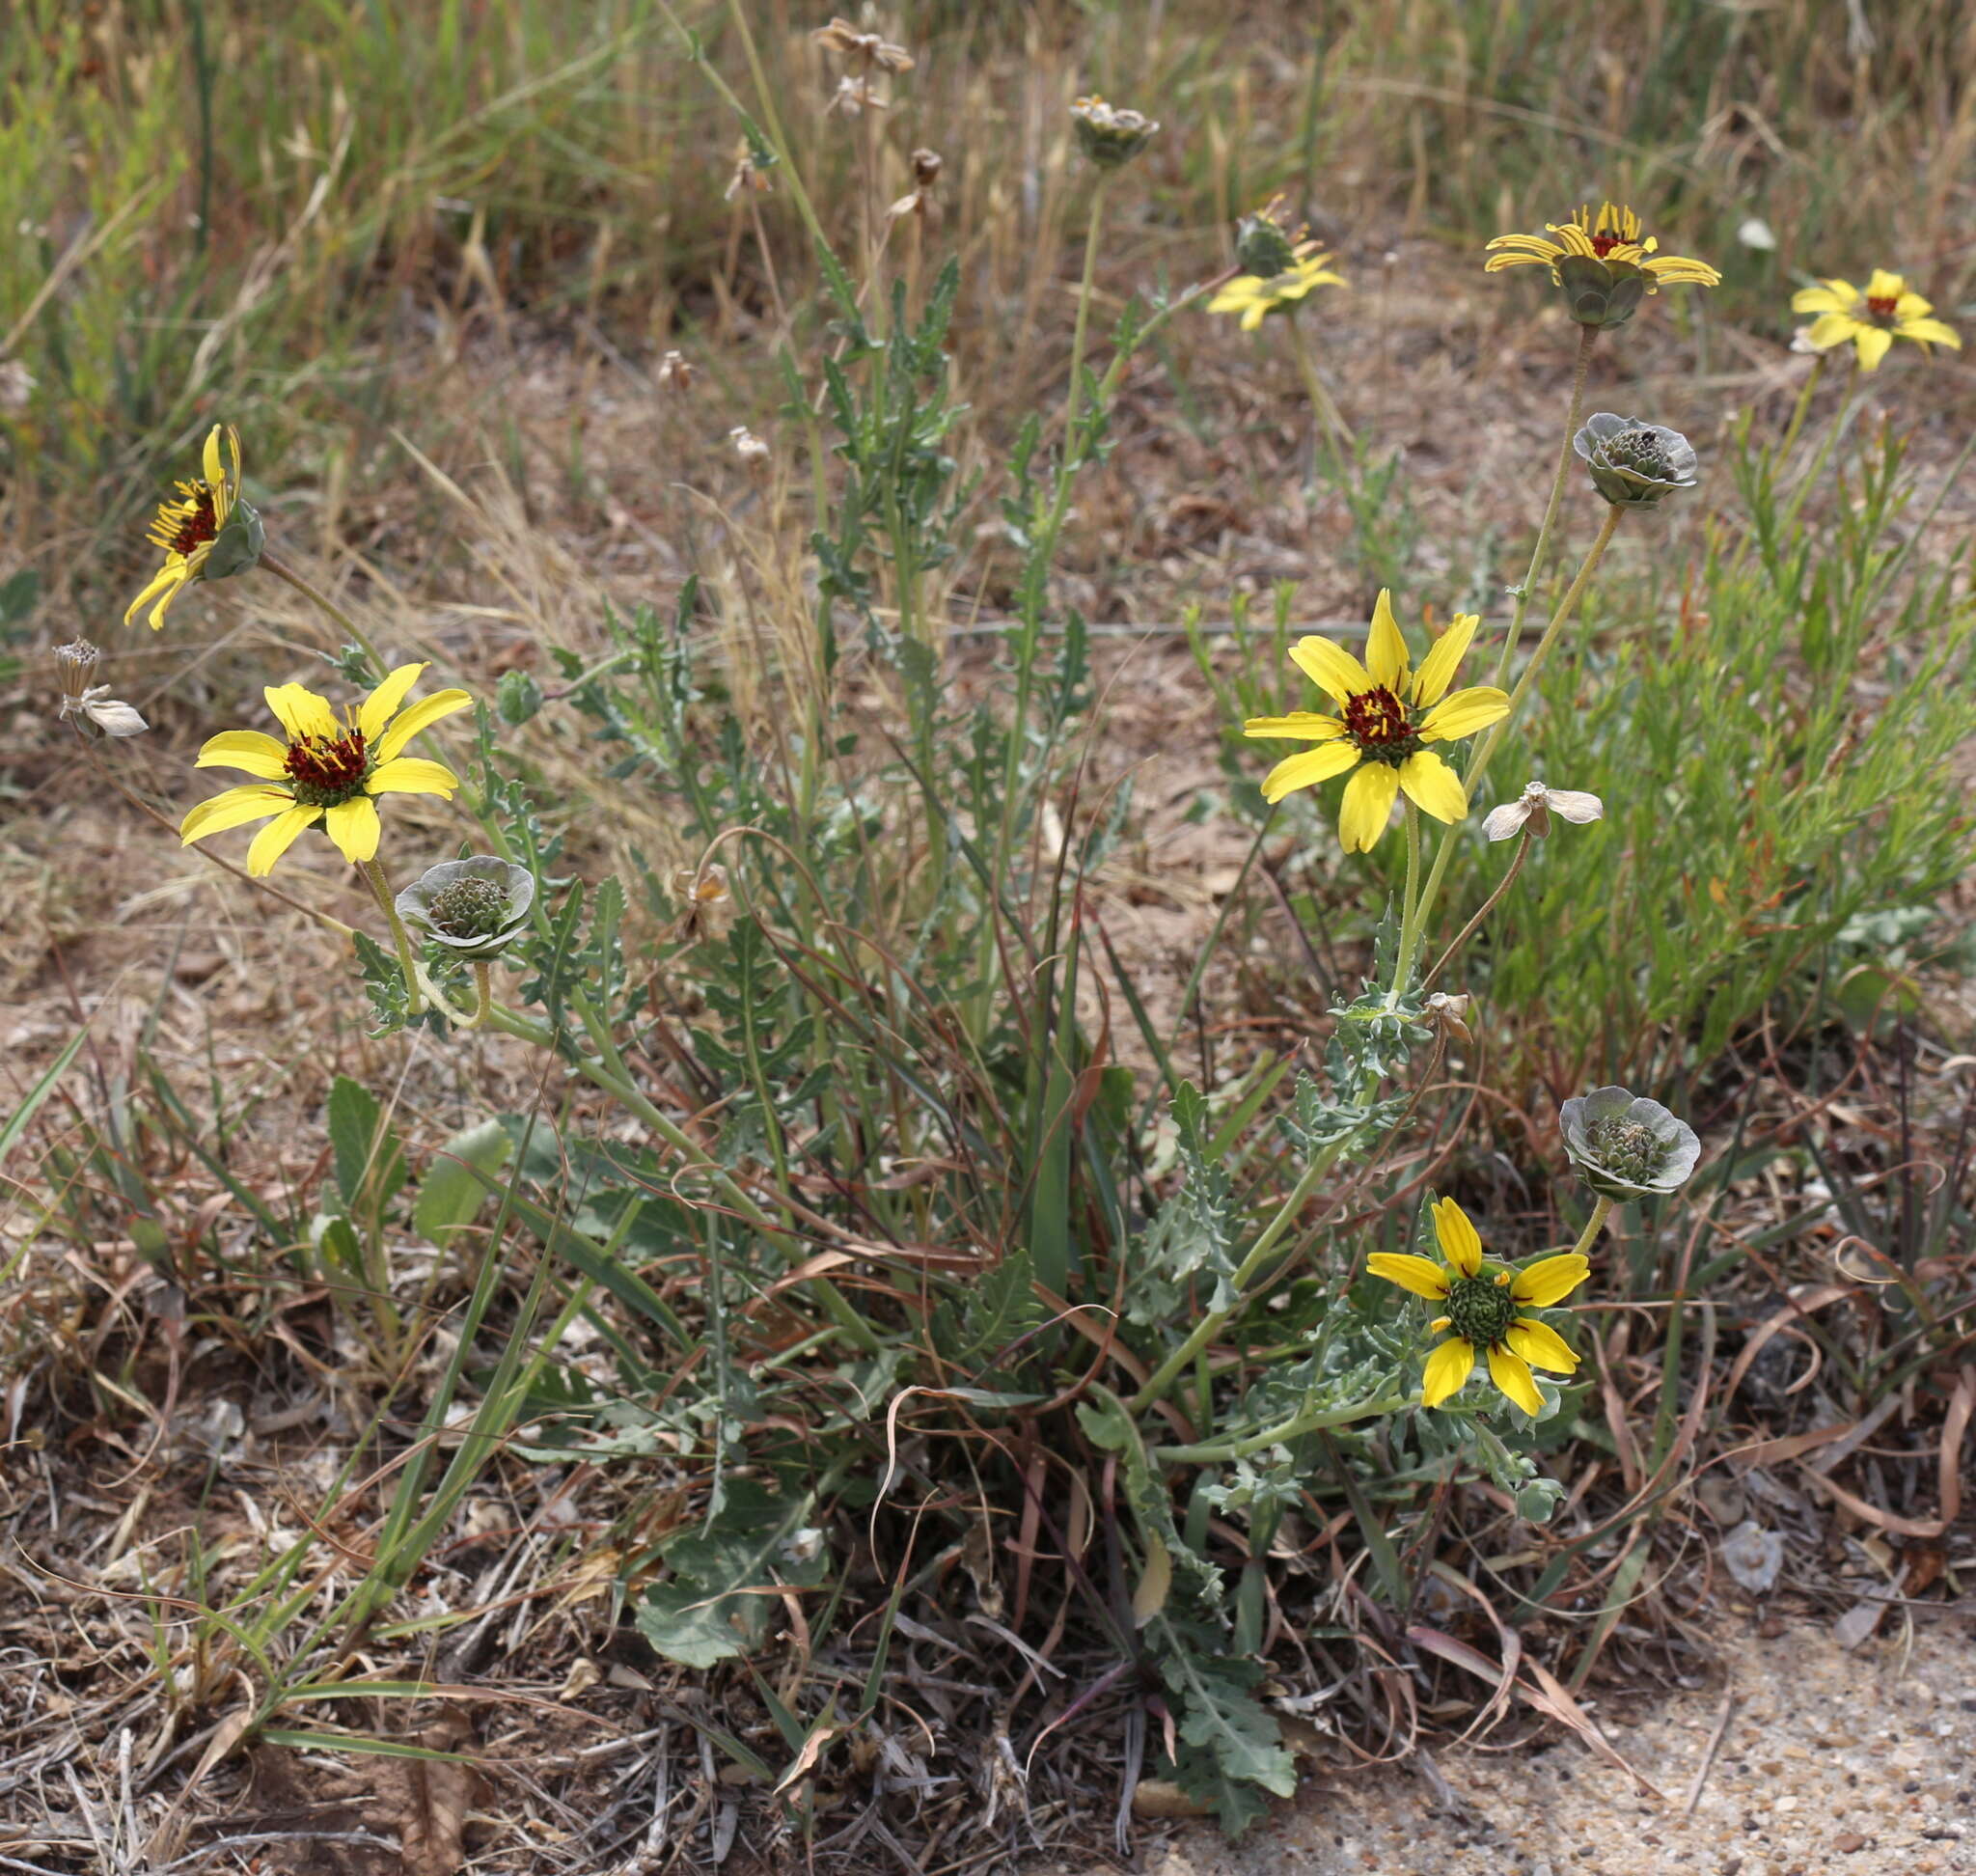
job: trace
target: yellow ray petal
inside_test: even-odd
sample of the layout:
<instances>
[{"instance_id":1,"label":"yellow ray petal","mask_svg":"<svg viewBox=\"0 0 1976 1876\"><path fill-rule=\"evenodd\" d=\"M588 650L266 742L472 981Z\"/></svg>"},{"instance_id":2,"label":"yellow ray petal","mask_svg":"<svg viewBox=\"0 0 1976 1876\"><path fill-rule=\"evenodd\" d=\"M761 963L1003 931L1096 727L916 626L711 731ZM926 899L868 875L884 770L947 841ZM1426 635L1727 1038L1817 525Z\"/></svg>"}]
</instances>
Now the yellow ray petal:
<instances>
[{"instance_id":1,"label":"yellow ray petal","mask_svg":"<svg viewBox=\"0 0 1976 1876\"><path fill-rule=\"evenodd\" d=\"M324 811L319 808L296 805L278 816L259 833L250 846L247 858L247 869L251 876L262 877L268 874L301 832L322 818Z\"/></svg>"},{"instance_id":2,"label":"yellow ray petal","mask_svg":"<svg viewBox=\"0 0 1976 1876\"><path fill-rule=\"evenodd\" d=\"M1368 1274L1395 1283L1412 1293L1436 1301L1445 1300L1449 1293L1447 1271L1428 1258L1411 1254L1378 1253L1367 1258Z\"/></svg>"},{"instance_id":3,"label":"yellow ray petal","mask_svg":"<svg viewBox=\"0 0 1976 1876\"><path fill-rule=\"evenodd\" d=\"M1511 1351L1531 1366L1557 1373L1572 1374L1578 1365L1578 1357L1569 1344L1548 1325L1530 1318L1520 1318L1512 1322L1505 1338Z\"/></svg>"},{"instance_id":4,"label":"yellow ray petal","mask_svg":"<svg viewBox=\"0 0 1976 1876\"><path fill-rule=\"evenodd\" d=\"M1417 731L1424 742L1455 741L1469 735L1508 715L1509 702L1506 692L1492 686L1477 686L1456 691L1443 698L1423 719Z\"/></svg>"},{"instance_id":5,"label":"yellow ray petal","mask_svg":"<svg viewBox=\"0 0 1976 1876\"><path fill-rule=\"evenodd\" d=\"M1457 614L1431 648L1415 676L1413 683L1413 702L1423 709L1441 701L1479 626L1479 615Z\"/></svg>"},{"instance_id":6,"label":"yellow ray petal","mask_svg":"<svg viewBox=\"0 0 1976 1876\"><path fill-rule=\"evenodd\" d=\"M1438 1243L1449 1265L1468 1278L1477 1277L1482 1266L1482 1247L1479 1233L1459 1204L1450 1198L1438 1200L1432 1210Z\"/></svg>"},{"instance_id":7,"label":"yellow ray petal","mask_svg":"<svg viewBox=\"0 0 1976 1876\"><path fill-rule=\"evenodd\" d=\"M1893 316L1897 326L1911 319L1924 317L1933 313L1934 304L1917 292L1907 290L1897 298Z\"/></svg>"},{"instance_id":8,"label":"yellow ray petal","mask_svg":"<svg viewBox=\"0 0 1976 1876\"><path fill-rule=\"evenodd\" d=\"M325 830L347 861L356 864L374 858L381 835L381 825L374 802L367 795L361 795L331 807L324 813Z\"/></svg>"},{"instance_id":9,"label":"yellow ray petal","mask_svg":"<svg viewBox=\"0 0 1976 1876\"><path fill-rule=\"evenodd\" d=\"M1224 313L1246 310L1252 302L1263 283L1256 276L1242 276L1230 282L1216 293L1210 301L1206 310L1211 313Z\"/></svg>"},{"instance_id":10,"label":"yellow ray petal","mask_svg":"<svg viewBox=\"0 0 1976 1876\"><path fill-rule=\"evenodd\" d=\"M460 786L458 777L444 764L419 758L398 757L382 764L370 774L365 784L366 791L373 796L392 792L450 796Z\"/></svg>"},{"instance_id":11,"label":"yellow ray petal","mask_svg":"<svg viewBox=\"0 0 1976 1876\"><path fill-rule=\"evenodd\" d=\"M1901 275L1882 268L1875 268L1864 290L1864 295L1867 300L1883 300L1897 302L1907 290L1905 278Z\"/></svg>"},{"instance_id":12,"label":"yellow ray petal","mask_svg":"<svg viewBox=\"0 0 1976 1876\"><path fill-rule=\"evenodd\" d=\"M211 834L284 812L295 804L288 791L260 784L239 785L192 807L180 822L181 842L187 845Z\"/></svg>"},{"instance_id":13,"label":"yellow ray petal","mask_svg":"<svg viewBox=\"0 0 1976 1876\"><path fill-rule=\"evenodd\" d=\"M1799 314L1819 314L1850 311L1858 305L1860 297L1856 290L1844 281L1831 281L1819 286L1800 290L1794 294L1791 303L1791 311Z\"/></svg>"},{"instance_id":14,"label":"yellow ray petal","mask_svg":"<svg viewBox=\"0 0 1976 1876\"><path fill-rule=\"evenodd\" d=\"M1845 311L1823 314L1803 332L1804 342L1816 350L1826 350L1851 341L1858 332L1870 329L1860 320Z\"/></svg>"},{"instance_id":15,"label":"yellow ray petal","mask_svg":"<svg viewBox=\"0 0 1976 1876\"><path fill-rule=\"evenodd\" d=\"M1653 281L1665 284L1694 284L1712 288L1720 284L1721 274L1713 265L1690 258L1675 256L1657 256L1638 260L1634 263Z\"/></svg>"},{"instance_id":16,"label":"yellow ray petal","mask_svg":"<svg viewBox=\"0 0 1976 1876\"><path fill-rule=\"evenodd\" d=\"M373 746L372 754L380 763L397 757L412 738L430 724L472 704L471 695L462 689L450 689L432 694L413 704L393 721Z\"/></svg>"},{"instance_id":17,"label":"yellow ray petal","mask_svg":"<svg viewBox=\"0 0 1976 1876\"><path fill-rule=\"evenodd\" d=\"M1315 741L1328 741L1345 735L1345 726L1336 719L1317 712L1293 712L1285 716L1249 718L1245 722L1244 734L1249 737L1265 738L1285 738Z\"/></svg>"},{"instance_id":18,"label":"yellow ray petal","mask_svg":"<svg viewBox=\"0 0 1976 1876\"><path fill-rule=\"evenodd\" d=\"M1519 1304L1547 1309L1560 1301L1587 1278L1590 1269L1589 1260L1579 1253L1561 1253L1543 1258L1516 1274L1510 1286L1513 1300Z\"/></svg>"},{"instance_id":19,"label":"yellow ray petal","mask_svg":"<svg viewBox=\"0 0 1976 1876\"><path fill-rule=\"evenodd\" d=\"M1542 236L1518 233L1509 233L1493 237L1485 246L1485 252L1498 257L1487 264L1487 271L1504 266L1535 262L1554 262L1565 252L1558 244Z\"/></svg>"},{"instance_id":20,"label":"yellow ray petal","mask_svg":"<svg viewBox=\"0 0 1976 1876\"><path fill-rule=\"evenodd\" d=\"M1374 682L1393 692L1396 697L1404 690L1408 674L1408 657L1406 646L1393 615L1388 590L1382 589L1377 596L1367 640L1365 666Z\"/></svg>"},{"instance_id":21,"label":"yellow ray petal","mask_svg":"<svg viewBox=\"0 0 1976 1876\"><path fill-rule=\"evenodd\" d=\"M287 732L291 742L306 737L336 737L343 730L329 702L295 682L285 685L266 687L263 693L267 705Z\"/></svg>"},{"instance_id":22,"label":"yellow ray petal","mask_svg":"<svg viewBox=\"0 0 1976 1876\"><path fill-rule=\"evenodd\" d=\"M1340 704L1374 687L1371 677L1358 658L1330 639L1307 635L1289 648L1289 656L1304 674Z\"/></svg>"},{"instance_id":23,"label":"yellow ray petal","mask_svg":"<svg viewBox=\"0 0 1976 1876\"><path fill-rule=\"evenodd\" d=\"M1421 811L1443 822L1453 824L1466 816L1468 804L1463 785L1451 767L1439 756L1423 749L1411 757L1399 768L1400 786Z\"/></svg>"},{"instance_id":24,"label":"yellow ray petal","mask_svg":"<svg viewBox=\"0 0 1976 1876\"><path fill-rule=\"evenodd\" d=\"M1854 343L1861 370L1866 372L1877 370L1892 344L1893 334L1887 329L1862 325L1854 332Z\"/></svg>"},{"instance_id":25,"label":"yellow ray petal","mask_svg":"<svg viewBox=\"0 0 1976 1876\"><path fill-rule=\"evenodd\" d=\"M232 767L267 780L278 780L286 774L287 745L261 732L247 731L231 731L216 734L203 743L195 762L196 767Z\"/></svg>"},{"instance_id":26,"label":"yellow ray petal","mask_svg":"<svg viewBox=\"0 0 1976 1876\"><path fill-rule=\"evenodd\" d=\"M1455 1338L1439 1345L1428 1358L1423 1373L1422 1405L1435 1408L1459 1392L1466 1383L1474 1365L1474 1347L1464 1338Z\"/></svg>"},{"instance_id":27,"label":"yellow ray petal","mask_svg":"<svg viewBox=\"0 0 1976 1876\"><path fill-rule=\"evenodd\" d=\"M157 603L148 621L153 630L160 628L172 601L190 575L182 559L177 559L165 566L131 602L124 618L127 625L148 601L157 597Z\"/></svg>"},{"instance_id":28,"label":"yellow ray petal","mask_svg":"<svg viewBox=\"0 0 1976 1876\"><path fill-rule=\"evenodd\" d=\"M1936 344L1960 350L1962 341L1954 329L1938 319L1922 317L1902 319L1896 329L1898 336L1922 343Z\"/></svg>"},{"instance_id":29,"label":"yellow ray petal","mask_svg":"<svg viewBox=\"0 0 1976 1876\"><path fill-rule=\"evenodd\" d=\"M1321 783L1353 768L1359 760L1359 753L1354 745L1340 741L1332 741L1290 757L1277 764L1265 776L1262 785L1263 797L1273 805L1294 790Z\"/></svg>"},{"instance_id":30,"label":"yellow ray petal","mask_svg":"<svg viewBox=\"0 0 1976 1876\"><path fill-rule=\"evenodd\" d=\"M1493 1347L1489 1350L1488 1363L1491 1379L1501 1393L1533 1418L1543 1412L1543 1400L1527 1364L1505 1348Z\"/></svg>"},{"instance_id":31,"label":"yellow ray petal","mask_svg":"<svg viewBox=\"0 0 1976 1876\"><path fill-rule=\"evenodd\" d=\"M1397 771L1384 762L1370 762L1358 767L1346 786L1339 816L1339 836L1346 852L1370 851L1384 833L1400 785Z\"/></svg>"},{"instance_id":32,"label":"yellow ray petal","mask_svg":"<svg viewBox=\"0 0 1976 1876\"><path fill-rule=\"evenodd\" d=\"M204 478L209 488L215 491L220 489L225 480L221 452L222 425L213 424L204 443L202 463Z\"/></svg>"},{"instance_id":33,"label":"yellow ray petal","mask_svg":"<svg viewBox=\"0 0 1976 1876\"><path fill-rule=\"evenodd\" d=\"M391 718L398 710L420 675L427 668L426 662L420 661L400 665L393 669L364 701L359 713L359 727L368 744L376 742Z\"/></svg>"}]
</instances>

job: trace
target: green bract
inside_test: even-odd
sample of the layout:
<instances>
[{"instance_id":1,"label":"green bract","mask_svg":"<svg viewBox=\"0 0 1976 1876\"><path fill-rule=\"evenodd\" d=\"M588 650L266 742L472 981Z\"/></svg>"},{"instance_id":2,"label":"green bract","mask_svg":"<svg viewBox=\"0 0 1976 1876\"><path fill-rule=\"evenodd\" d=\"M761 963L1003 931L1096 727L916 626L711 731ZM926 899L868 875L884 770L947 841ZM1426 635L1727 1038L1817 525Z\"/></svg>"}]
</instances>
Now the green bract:
<instances>
[{"instance_id":1,"label":"green bract","mask_svg":"<svg viewBox=\"0 0 1976 1876\"><path fill-rule=\"evenodd\" d=\"M259 564L264 544L264 526L257 511L248 504L236 499L226 520L213 539L200 577L209 581L229 578L250 569Z\"/></svg>"},{"instance_id":2,"label":"green bract","mask_svg":"<svg viewBox=\"0 0 1976 1876\"><path fill-rule=\"evenodd\" d=\"M1633 317L1648 290L1649 278L1638 266L1621 260L1601 260L1585 255L1565 254L1553 263L1567 299L1572 318L1581 325L1593 327L1618 326Z\"/></svg>"},{"instance_id":3,"label":"green bract","mask_svg":"<svg viewBox=\"0 0 1976 1876\"><path fill-rule=\"evenodd\" d=\"M1586 1185L1604 1196L1622 1200L1675 1191L1691 1175L1700 1154L1700 1143L1693 1130L1660 1104L1614 1084L1565 1101L1560 1112L1561 1128L1567 1154Z\"/></svg>"},{"instance_id":4,"label":"green bract","mask_svg":"<svg viewBox=\"0 0 1976 1876\"><path fill-rule=\"evenodd\" d=\"M1674 489L1694 486L1697 455L1681 432L1635 418L1623 418L1611 413L1596 413L1574 436L1574 450L1588 465L1593 484L1608 503L1617 506L1649 506L1659 502Z\"/></svg>"},{"instance_id":5,"label":"green bract","mask_svg":"<svg viewBox=\"0 0 1976 1876\"><path fill-rule=\"evenodd\" d=\"M492 856L474 856L434 866L396 897L396 909L405 924L426 934L433 942L462 958L484 959L497 954L527 927L535 892L535 879L526 868Z\"/></svg>"},{"instance_id":6,"label":"green bract","mask_svg":"<svg viewBox=\"0 0 1976 1876\"><path fill-rule=\"evenodd\" d=\"M1236 255L1237 266L1242 273L1268 279L1288 272L1298 258L1297 247L1286 231L1266 212L1242 217L1237 225Z\"/></svg>"}]
</instances>

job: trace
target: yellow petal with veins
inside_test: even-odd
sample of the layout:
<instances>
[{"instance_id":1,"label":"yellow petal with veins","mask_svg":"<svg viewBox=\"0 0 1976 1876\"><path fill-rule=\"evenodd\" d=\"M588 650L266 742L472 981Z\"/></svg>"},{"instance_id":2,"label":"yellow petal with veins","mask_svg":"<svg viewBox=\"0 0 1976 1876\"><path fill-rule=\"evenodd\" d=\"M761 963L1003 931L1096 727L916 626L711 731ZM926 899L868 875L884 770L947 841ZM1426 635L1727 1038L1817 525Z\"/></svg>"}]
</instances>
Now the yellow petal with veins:
<instances>
[{"instance_id":1,"label":"yellow petal with veins","mask_svg":"<svg viewBox=\"0 0 1976 1876\"><path fill-rule=\"evenodd\" d=\"M1456 1338L1439 1345L1428 1358L1423 1374L1422 1406L1435 1408L1459 1392L1466 1383L1474 1365L1474 1347L1464 1338Z\"/></svg>"},{"instance_id":2,"label":"yellow petal with veins","mask_svg":"<svg viewBox=\"0 0 1976 1876\"><path fill-rule=\"evenodd\" d=\"M1527 1364L1505 1348L1491 1347L1488 1362L1491 1379L1501 1393L1533 1419L1543 1412L1543 1400Z\"/></svg>"},{"instance_id":3,"label":"yellow petal with veins","mask_svg":"<svg viewBox=\"0 0 1976 1876\"><path fill-rule=\"evenodd\" d=\"M1452 1199L1444 1198L1436 1201L1432 1211L1439 1246L1451 1266L1468 1278L1477 1277L1482 1265L1482 1247L1479 1234L1462 1207Z\"/></svg>"},{"instance_id":4,"label":"yellow petal with veins","mask_svg":"<svg viewBox=\"0 0 1976 1876\"><path fill-rule=\"evenodd\" d=\"M1445 1300L1450 1290L1447 1271L1429 1258L1410 1254L1378 1253L1368 1256L1366 1268L1369 1274L1394 1283L1413 1294L1433 1300Z\"/></svg>"}]
</instances>

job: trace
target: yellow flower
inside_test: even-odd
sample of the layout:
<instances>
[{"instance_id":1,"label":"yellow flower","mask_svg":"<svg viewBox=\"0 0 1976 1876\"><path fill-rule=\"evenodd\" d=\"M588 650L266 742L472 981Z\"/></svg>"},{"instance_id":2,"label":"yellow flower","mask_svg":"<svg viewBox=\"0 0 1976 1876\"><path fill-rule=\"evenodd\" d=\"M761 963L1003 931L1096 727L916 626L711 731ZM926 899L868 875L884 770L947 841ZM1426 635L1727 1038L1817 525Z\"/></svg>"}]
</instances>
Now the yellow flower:
<instances>
[{"instance_id":1,"label":"yellow flower","mask_svg":"<svg viewBox=\"0 0 1976 1876\"><path fill-rule=\"evenodd\" d=\"M1504 1268L1487 1276L1478 1232L1455 1200L1442 1198L1433 1207L1436 1236L1446 1266L1415 1255L1375 1254L1368 1258L1367 1272L1419 1296L1447 1303L1447 1312L1433 1322L1433 1330L1456 1332L1428 1357L1423 1377L1422 1405L1436 1408L1460 1391L1472 1371L1478 1346L1486 1351L1490 1378L1500 1393L1534 1419L1544 1406L1531 1368L1570 1375L1579 1359L1557 1333L1538 1319L1517 1315L1518 1307L1550 1308L1562 1300L1589 1275L1588 1258L1576 1252L1548 1255L1517 1273Z\"/></svg>"},{"instance_id":2,"label":"yellow flower","mask_svg":"<svg viewBox=\"0 0 1976 1876\"><path fill-rule=\"evenodd\" d=\"M1587 326L1617 325L1632 316L1643 294L1654 293L1660 285L1691 284L1712 288L1721 283L1718 270L1698 260L1659 254L1657 237L1645 234L1638 216L1631 207L1606 202L1595 216L1583 206L1564 224L1546 225L1552 238L1515 233L1498 235L1487 243L1486 271L1495 272L1521 265L1539 264L1549 266L1553 283L1566 289L1575 319Z\"/></svg>"},{"instance_id":3,"label":"yellow flower","mask_svg":"<svg viewBox=\"0 0 1976 1876\"><path fill-rule=\"evenodd\" d=\"M1447 690L1480 622L1476 615L1456 615L1415 673L1410 673L1407 648L1393 617L1388 592L1382 589L1375 606L1364 662L1324 637L1305 637L1290 648L1291 660L1341 706L1337 717L1312 712L1249 719L1243 731L1247 736L1312 741L1320 747L1288 757L1269 772L1261 786L1272 805L1290 792L1357 769L1344 792L1339 822L1340 839L1347 852L1370 850L1384 833L1397 794L1403 790L1419 809L1444 822L1458 821L1468 812L1465 788L1450 766L1425 745L1464 738L1506 716L1509 698L1499 687Z\"/></svg>"},{"instance_id":4,"label":"yellow flower","mask_svg":"<svg viewBox=\"0 0 1976 1876\"><path fill-rule=\"evenodd\" d=\"M1348 284L1328 265L1332 257L1316 249L1299 254L1284 272L1266 277L1250 274L1239 275L1221 288L1208 304L1209 313L1241 313L1240 325L1244 331L1255 331L1269 313L1299 302L1320 286Z\"/></svg>"},{"instance_id":5,"label":"yellow flower","mask_svg":"<svg viewBox=\"0 0 1976 1876\"><path fill-rule=\"evenodd\" d=\"M1819 286L1802 290L1793 296L1792 311L1820 315L1803 335L1805 343L1820 352L1852 342L1861 371L1875 371L1897 337L1919 343L1925 351L1931 344L1961 349L1962 340L1953 328L1932 317L1933 303L1907 288L1903 275L1876 268L1863 293L1842 278L1824 279Z\"/></svg>"},{"instance_id":6,"label":"yellow flower","mask_svg":"<svg viewBox=\"0 0 1976 1876\"><path fill-rule=\"evenodd\" d=\"M124 621L127 624L148 602L155 600L148 621L153 629L159 629L172 603L185 585L208 575L208 566L217 540L239 506L241 465L239 433L233 426L213 425L203 449L203 479L176 482L178 494L160 504L148 531L148 538L165 553L164 565L127 608ZM251 538L250 558L226 566L224 573L237 572L260 553L260 519L243 507L242 514ZM224 435L229 461L223 464L220 442Z\"/></svg>"},{"instance_id":7,"label":"yellow flower","mask_svg":"<svg viewBox=\"0 0 1976 1876\"><path fill-rule=\"evenodd\" d=\"M261 779L203 801L188 812L179 828L185 844L235 826L274 817L256 837L248 853L248 873L263 877L303 830L319 821L345 858L356 865L374 859L381 832L374 797L393 792L451 796L460 782L448 766L399 753L421 730L472 703L463 689L443 690L400 710L409 689L427 666L422 662L397 666L366 699L355 715L339 720L328 702L296 683L265 688L264 697L287 740L251 731L228 731L212 737L201 748L196 766L235 768Z\"/></svg>"}]
</instances>

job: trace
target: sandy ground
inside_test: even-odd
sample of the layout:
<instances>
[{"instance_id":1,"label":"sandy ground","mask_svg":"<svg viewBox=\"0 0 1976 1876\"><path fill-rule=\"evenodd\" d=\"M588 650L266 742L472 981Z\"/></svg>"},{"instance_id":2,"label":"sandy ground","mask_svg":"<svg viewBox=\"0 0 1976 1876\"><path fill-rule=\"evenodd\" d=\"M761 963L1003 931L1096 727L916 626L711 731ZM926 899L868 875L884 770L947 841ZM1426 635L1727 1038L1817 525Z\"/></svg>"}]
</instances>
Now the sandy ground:
<instances>
[{"instance_id":1,"label":"sandy ground","mask_svg":"<svg viewBox=\"0 0 1976 1876\"><path fill-rule=\"evenodd\" d=\"M1768 1640L1753 1627L1722 1639L1722 1675L1706 1687L1676 1693L1649 1711L1597 1703L1591 1710L1622 1755L1660 1795L1648 1795L1570 1739L1466 1748L1359 1777L1313 1779L1299 1800L1232 1847L1201 1825L1143 1850L1144 1876L1805 1876L1829 1869L1851 1876L1941 1876L1976 1869L1976 1608L1914 1609L1915 1628L1847 1653L1825 1627L1795 1622ZM1119 1865L1040 1859L1024 1876L1106 1876Z\"/></svg>"}]
</instances>

